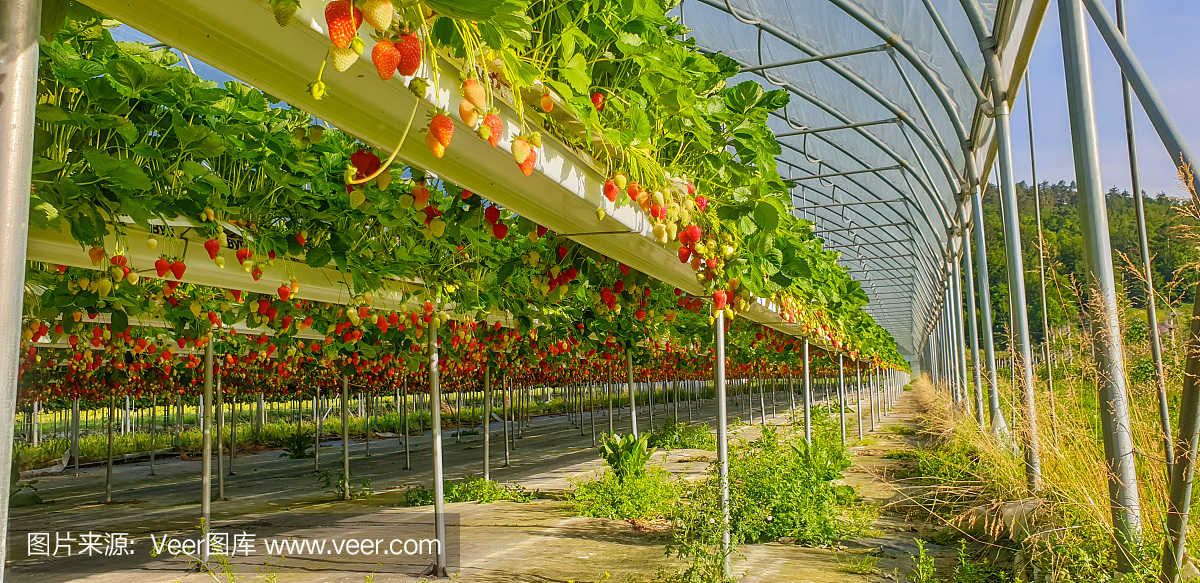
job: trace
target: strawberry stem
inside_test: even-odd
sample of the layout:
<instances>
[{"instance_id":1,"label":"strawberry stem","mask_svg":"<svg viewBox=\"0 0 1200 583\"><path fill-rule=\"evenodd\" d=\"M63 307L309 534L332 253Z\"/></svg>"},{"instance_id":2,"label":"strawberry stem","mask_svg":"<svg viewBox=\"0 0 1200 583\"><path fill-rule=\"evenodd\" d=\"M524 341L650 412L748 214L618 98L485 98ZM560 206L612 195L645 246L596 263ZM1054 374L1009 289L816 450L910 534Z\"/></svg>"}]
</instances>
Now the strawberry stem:
<instances>
[{"instance_id":1,"label":"strawberry stem","mask_svg":"<svg viewBox=\"0 0 1200 583\"><path fill-rule=\"evenodd\" d=\"M346 183L352 185L365 183L376 178L383 172L387 170L395 159L404 143L405 142L420 103L420 99L414 100L414 106L401 137L398 143L386 161L373 173L361 179L350 179Z\"/></svg>"}]
</instances>

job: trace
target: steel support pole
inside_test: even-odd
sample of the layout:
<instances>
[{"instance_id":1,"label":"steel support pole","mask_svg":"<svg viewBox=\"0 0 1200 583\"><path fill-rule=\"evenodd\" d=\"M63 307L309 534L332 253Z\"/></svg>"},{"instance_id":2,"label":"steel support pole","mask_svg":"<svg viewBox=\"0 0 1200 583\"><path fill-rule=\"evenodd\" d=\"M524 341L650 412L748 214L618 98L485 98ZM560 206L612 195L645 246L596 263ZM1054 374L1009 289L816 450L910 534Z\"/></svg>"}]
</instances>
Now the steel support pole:
<instances>
[{"instance_id":1,"label":"steel support pole","mask_svg":"<svg viewBox=\"0 0 1200 583\"><path fill-rule=\"evenodd\" d=\"M483 479L490 482L490 438L491 412L491 401L492 397L490 379L490 365L485 363L484 380L484 410L482 423L483 437Z\"/></svg>"},{"instance_id":2,"label":"steel support pole","mask_svg":"<svg viewBox=\"0 0 1200 583\"><path fill-rule=\"evenodd\" d=\"M863 440L862 412L861 401L862 388L861 367L861 363L855 361L856 383L855 389L856 393L856 408L857 428L858 438L860 442Z\"/></svg>"},{"instance_id":3,"label":"steel support pole","mask_svg":"<svg viewBox=\"0 0 1200 583\"><path fill-rule=\"evenodd\" d=\"M427 328L429 357L428 368L429 395L431 415L434 497L434 517L435 537L438 542L436 562L430 569L432 575L439 578L447 576L447 561L445 513L444 473L442 454L443 446L440 406L441 402L437 323L435 319Z\"/></svg>"},{"instance_id":4,"label":"steel support pole","mask_svg":"<svg viewBox=\"0 0 1200 583\"><path fill-rule=\"evenodd\" d=\"M839 379L838 399L842 447L845 447L846 441L845 398L846 394L844 368L844 358L842 354L838 354L839 369L838 373Z\"/></svg>"},{"instance_id":5,"label":"steel support pole","mask_svg":"<svg viewBox=\"0 0 1200 583\"><path fill-rule=\"evenodd\" d=\"M1108 478L1111 510L1118 551L1117 570L1126 574L1134 567L1134 551L1141 543L1140 505L1124 364L1124 355L1119 319L1105 196L1102 184L1086 23L1083 6L1079 0L1059 0L1059 12L1074 157L1085 262L1088 268L1089 291L1092 296L1092 343L1096 354L1102 427L1109 471Z\"/></svg>"},{"instance_id":6,"label":"steel support pole","mask_svg":"<svg viewBox=\"0 0 1200 583\"><path fill-rule=\"evenodd\" d=\"M1174 467L1171 477L1166 521L1167 525L1167 536L1162 557L1160 580L1169 583L1176 583L1179 578L1186 550L1186 538L1193 493L1194 475L1200 431L1200 302L1195 302L1189 328L1189 337L1180 408L1176 458L1178 462ZM1200 294L1200 285L1196 285L1197 294Z\"/></svg>"},{"instance_id":7,"label":"steel support pole","mask_svg":"<svg viewBox=\"0 0 1200 583\"><path fill-rule=\"evenodd\" d=\"M201 497L202 531L206 533L211 526L212 460L212 418L213 380L213 339L210 333L205 346L203 378L204 382L202 400L202 476L201 483L202 493ZM209 558L209 549L206 543L202 553L202 561L207 562Z\"/></svg>"},{"instance_id":8,"label":"steel support pole","mask_svg":"<svg viewBox=\"0 0 1200 583\"><path fill-rule=\"evenodd\" d=\"M1001 439L1008 434L1008 428L1000 407L991 298L982 205L983 190L981 184L976 184L972 196L973 231L975 247L975 264L979 298L982 336L981 343L984 348L988 385L988 413L993 435Z\"/></svg>"},{"instance_id":9,"label":"steel support pole","mask_svg":"<svg viewBox=\"0 0 1200 583\"><path fill-rule=\"evenodd\" d=\"M975 413L976 419L981 427L986 427L983 385L983 370L980 364L979 328L976 307L976 290L972 256L971 237L964 234L962 239L963 247L962 262L965 268L964 278L967 286L967 296L968 316L970 320L971 348L971 362L973 370L974 383Z\"/></svg>"},{"instance_id":10,"label":"steel support pole","mask_svg":"<svg viewBox=\"0 0 1200 583\"><path fill-rule=\"evenodd\" d=\"M804 397L803 401L804 407L804 433L806 442L810 445L812 444L812 432L811 415L812 401L811 380L810 359L809 342L806 337L803 341L803 383Z\"/></svg>"},{"instance_id":11,"label":"steel support pole","mask_svg":"<svg viewBox=\"0 0 1200 583\"><path fill-rule=\"evenodd\" d=\"M720 489L720 508L723 527L721 549L724 578L728 579L732 578L731 561L730 504L729 469L728 462L727 405L725 375L725 335L724 331L725 319L723 310L718 310L715 320L715 347L714 380L717 409L717 448Z\"/></svg>"},{"instance_id":12,"label":"steel support pole","mask_svg":"<svg viewBox=\"0 0 1200 583\"><path fill-rule=\"evenodd\" d=\"M953 355L956 360L959 371L959 380L964 401L969 415L974 409L970 393L966 356L967 343L963 318L964 310L962 278L962 274L959 261L956 256L952 263L954 317L956 324L956 342Z\"/></svg>"},{"instance_id":13,"label":"steel support pole","mask_svg":"<svg viewBox=\"0 0 1200 583\"><path fill-rule=\"evenodd\" d=\"M627 379L631 424L631 432L635 438L638 436L637 419L634 382L633 374L634 374L632 354L631 348L626 348Z\"/></svg>"},{"instance_id":14,"label":"steel support pole","mask_svg":"<svg viewBox=\"0 0 1200 583\"><path fill-rule=\"evenodd\" d=\"M351 496L350 475L350 462L349 431L348 427L349 423L348 403L349 389L349 376L343 373L339 408L340 410L342 448L343 458L342 462L343 468L343 477L342 500L349 500Z\"/></svg>"},{"instance_id":15,"label":"steel support pole","mask_svg":"<svg viewBox=\"0 0 1200 583\"><path fill-rule=\"evenodd\" d=\"M0 5L0 252L2 275L0 279L0 418L7 421L0 423L0 499L6 502L0 506L0 540L7 540L14 430L21 336L33 146L37 97L38 42L41 8L41 0L4 0ZM0 549L0 581L2 581L7 545Z\"/></svg>"},{"instance_id":16,"label":"steel support pole","mask_svg":"<svg viewBox=\"0 0 1200 583\"><path fill-rule=\"evenodd\" d=\"M1054 380L1054 357L1050 350L1050 304L1046 299L1046 244L1042 229L1042 191L1038 184L1038 165L1036 151L1033 147L1033 99L1030 94L1033 90L1030 84L1030 74L1025 73L1025 107L1030 128L1030 172L1033 182L1033 215L1038 223L1038 292L1042 298L1042 349L1046 362L1046 392L1050 397L1050 434L1054 436L1056 444L1058 439L1057 413L1055 409ZM1170 450L1170 444L1165 448Z\"/></svg>"},{"instance_id":17,"label":"steel support pole","mask_svg":"<svg viewBox=\"0 0 1200 583\"><path fill-rule=\"evenodd\" d=\"M1004 97L1004 87L996 75L1001 70L998 59L992 49L983 51L992 75L992 96L995 103L995 122L999 167L1001 196L1004 203L1002 211L1002 223L1004 231L1011 310L1018 363L1021 375L1019 387L1014 387L1021 393L1024 413L1023 436L1027 486L1032 493L1041 490L1041 473L1038 428L1034 395L1033 365L1029 330L1018 203L1013 173L1011 131L1008 104Z\"/></svg>"},{"instance_id":18,"label":"steel support pole","mask_svg":"<svg viewBox=\"0 0 1200 583\"><path fill-rule=\"evenodd\" d=\"M1165 462L1168 477L1171 473L1174 462L1174 448L1171 442L1171 425L1164 371L1161 342L1158 326L1155 291L1144 208L1144 200L1140 183L1140 172L1136 148L1135 125L1131 95L1128 79L1122 74L1122 87L1125 122L1130 169L1131 183L1133 191L1139 240L1139 245L1146 288L1146 301L1147 323L1154 366L1161 429L1163 433ZM1123 0L1116 0L1117 24L1122 35L1126 37L1124 6Z\"/></svg>"}]
</instances>

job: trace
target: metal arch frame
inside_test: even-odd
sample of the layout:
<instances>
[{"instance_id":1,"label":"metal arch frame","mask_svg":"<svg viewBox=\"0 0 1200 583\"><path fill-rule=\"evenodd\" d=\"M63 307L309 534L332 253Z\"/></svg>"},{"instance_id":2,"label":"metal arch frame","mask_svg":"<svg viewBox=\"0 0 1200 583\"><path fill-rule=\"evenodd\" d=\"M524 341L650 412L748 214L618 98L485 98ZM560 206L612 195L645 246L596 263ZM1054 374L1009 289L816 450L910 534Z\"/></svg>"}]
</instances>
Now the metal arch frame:
<instances>
[{"instance_id":1,"label":"metal arch frame","mask_svg":"<svg viewBox=\"0 0 1200 583\"><path fill-rule=\"evenodd\" d=\"M901 51L914 67L930 85L938 96L960 139L960 143L964 146L964 159L965 173L969 178L973 173L975 161L970 152L966 147L967 142L966 138L967 134L955 109L949 106L949 101L942 87L933 82L927 67L913 55L910 47L905 44ZM740 21L755 25L760 32L767 31L778 38L807 53L816 54L816 50L807 50L803 43L786 34L782 34L772 26L750 19L744 18L728 5L724 8L707 0L700 0L704 3L733 16ZM892 109L895 105L878 95L874 88L856 76L851 74L840 66L833 63L825 63L826 66L836 71L844 78L872 97L882 105L897 114L902 113ZM930 144L926 135L908 119L904 119L904 123L908 124L921 138L925 144L926 148L936 155L940 153L938 160L947 176L949 185L953 186L956 181L947 168L947 162L951 157L944 147L941 152ZM849 13L869 28L879 34L882 26L872 22L870 18L863 19L865 15L846 5L835 1L838 6ZM878 141L870 134L860 130L859 133L878 146ZM919 98L909 82L905 78L906 83L914 100L920 102ZM945 292L947 287L945 279L950 276L946 269L942 274L943 280L941 286ZM923 112L930 127L938 136L940 144L940 135L929 119L928 114ZM919 153L905 134L906 139L916 155L919 157ZM944 204L941 198L936 196L930 196L932 200L937 201L941 210L940 204ZM784 85L764 74L764 78L777 85ZM957 181L961 189L965 184L970 184L969 179ZM942 242L939 237L939 246L948 247L949 241ZM900 67L897 61L897 67L902 77L906 77ZM948 48L953 54L956 49L948 44ZM891 148L880 148L886 152ZM921 182L920 176L913 175ZM973 78L967 82L974 84ZM918 208L923 208L922 204L917 204ZM928 174L927 169L923 169Z\"/></svg>"},{"instance_id":2,"label":"metal arch frame","mask_svg":"<svg viewBox=\"0 0 1200 583\"><path fill-rule=\"evenodd\" d=\"M949 184L961 184L970 174L968 166L968 171L960 173L952 162L953 158L948 150L935 147L930 137L907 116L900 107L887 98L877 88L839 64L826 61L821 61L824 65L866 94L894 115L902 118L903 122L919 135L928 150L937 157ZM768 23L764 23L753 18L746 18L720 0L696 0L702 3L730 15L739 21L752 25L782 41L807 54L816 55L818 51L794 36ZM758 72L764 78L776 85L783 86L764 73ZM890 37L881 37L886 41Z\"/></svg>"}]
</instances>

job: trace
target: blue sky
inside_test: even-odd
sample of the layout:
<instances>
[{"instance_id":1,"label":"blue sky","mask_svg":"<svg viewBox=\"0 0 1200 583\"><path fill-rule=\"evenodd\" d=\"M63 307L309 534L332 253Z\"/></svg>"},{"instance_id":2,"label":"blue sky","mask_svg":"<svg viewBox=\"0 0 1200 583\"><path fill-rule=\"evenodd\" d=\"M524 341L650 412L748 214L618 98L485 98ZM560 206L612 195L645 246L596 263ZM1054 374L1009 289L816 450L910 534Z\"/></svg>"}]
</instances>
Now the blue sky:
<instances>
[{"instance_id":1,"label":"blue sky","mask_svg":"<svg viewBox=\"0 0 1200 583\"><path fill-rule=\"evenodd\" d=\"M1193 149L1200 152L1200 33L1200 8L1194 0L1126 0L1127 23L1130 42L1172 116ZM1030 63L1030 82L1034 88L1033 101L1039 180L1071 182L1074 175L1067 111L1057 4L1051 3ZM1102 40L1089 22L1094 83L1103 180L1106 187L1130 188L1119 70ZM1143 189L1152 195L1162 191L1172 196L1186 196L1179 183L1172 163L1144 113L1135 101L1139 158ZM1024 88L1013 111L1015 174L1018 181L1031 181ZM127 26L113 31L118 40L153 42L151 38ZM225 81L229 76L193 58L197 74L205 78ZM1116 10L1108 0L1110 12Z\"/></svg>"},{"instance_id":2,"label":"blue sky","mask_svg":"<svg viewBox=\"0 0 1200 583\"><path fill-rule=\"evenodd\" d=\"M1130 44L1193 151L1200 146L1200 34L1200 6L1193 0L1126 0L1127 28ZM1039 180L1070 181L1074 175L1066 98L1057 3L1051 3L1030 63ZM1120 72L1105 44L1089 21L1092 64L1103 181L1106 187L1130 188L1129 169L1122 104ZM1136 127L1142 187L1151 196L1161 191L1173 196L1186 196L1176 177L1174 166L1145 115L1135 100ZM1016 180L1030 180L1028 136L1025 96L1022 91L1012 115ZM1114 3L1110 0L1105 3L1115 19Z\"/></svg>"}]
</instances>

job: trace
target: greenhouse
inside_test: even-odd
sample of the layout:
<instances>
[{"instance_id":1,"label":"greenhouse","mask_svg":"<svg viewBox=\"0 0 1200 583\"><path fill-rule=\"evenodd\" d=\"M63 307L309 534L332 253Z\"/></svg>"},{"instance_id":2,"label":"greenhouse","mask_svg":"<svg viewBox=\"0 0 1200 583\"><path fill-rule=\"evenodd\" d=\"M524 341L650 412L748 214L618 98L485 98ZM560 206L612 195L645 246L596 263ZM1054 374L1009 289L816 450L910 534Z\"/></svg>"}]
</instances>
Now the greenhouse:
<instances>
[{"instance_id":1,"label":"greenhouse","mask_svg":"<svg viewBox=\"0 0 1200 583\"><path fill-rule=\"evenodd\" d=\"M1187 77L1190 63L1141 62L1125 36L1149 16L1191 10L1159 0L1134 7L1086 0L2 0L0 15L0 418L3 555L0 581L626 581L630 582L871 581L947 582L1200 580L1192 484L1200 432L1200 201L1184 134L1166 109L1181 85L1155 90L1164 69ZM1123 183L1101 159L1108 118L1119 119ZM1107 111L1109 87L1093 79L1093 67L1109 67L1120 81L1123 111ZM1153 152L1173 191L1150 195L1162 171L1140 173L1138 151ZM1138 123L1154 148L1136 146Z\"/></svg>"}]
</instances>

